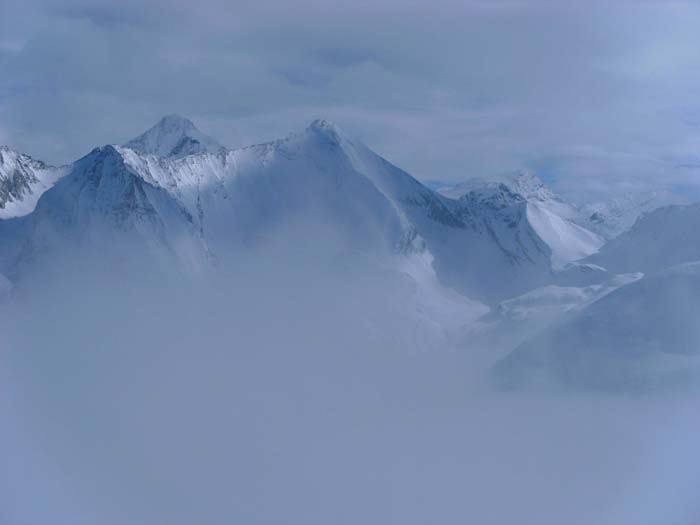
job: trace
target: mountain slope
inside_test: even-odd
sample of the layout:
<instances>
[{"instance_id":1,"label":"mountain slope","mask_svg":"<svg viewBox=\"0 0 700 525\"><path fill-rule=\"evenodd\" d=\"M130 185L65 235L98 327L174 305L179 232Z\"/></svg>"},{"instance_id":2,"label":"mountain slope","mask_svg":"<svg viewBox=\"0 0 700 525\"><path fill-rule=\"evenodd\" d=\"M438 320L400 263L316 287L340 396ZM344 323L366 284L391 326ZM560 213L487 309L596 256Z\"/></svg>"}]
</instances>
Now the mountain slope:
<instances>
[{"instance_id":1,"label":"mountain slope","mask_svg":"<svg viewBox=\"0 0 700 525\"><path fill-rule=\"evenodd\" d=\"M15 151L5 146L0 146L0 220L27 215L33 211L40 196L67 172L67 167L57 167L49 166L28 156Z\"/></svg>"},{"instance_id":2,"label":"mountain slope","mask_svg":"<svg viewBox=\"0 0 700 525\"><path fill-rule=\"evenodd\" d=\"M223 146L197 129L189 119L173 114L164 117L151 128L142 134L123 145L143 155L153 155L162 157L179 158L189 155L204 153L214 153L226 150Z\"/></svg>"},{"instance_id":3,"label":"mountain slope","mask_svg":"<svg viewBox=\"0 0 700 525\"><path fill-rule=\"evenodd\" d=\"M19 238L19 257L11 271L15 272L24 265L37 263L46 264L48 258L93 250L97 253L128 257L127 247L139 246L145 253L178 255L181 261L196 262L206 253L205 246L197 234L190 213L164 190L149 183L127 166L119 150L111 145L94 150L73 165L71 171L41 197L34 212L28 216L3 226L6 238ZM15 232L24 232L24 238L20 235Z\"/></svg>"},{"instance_id":4,"label":"mountain slope","mask_svg":"<svg viewBox=\"0 0 700 525\"><path fill-rule=\"evenodd\" d=\"M605 243L602 238L579 224L581 216L579 209L552 192L540 179L530 172L520 172L514 175L510 175L488 179L472 179L458 185L441 189L440 193L452 199L462 200L469 196L470 200L489 199L493 195L506 191L519 196L526 202L527 221L535 232L547 245L551 251L551 260L553 268L562 268L566 263L579 259L596 252Z\"/></svg>"},{"instance_id":5,"label":"mountain slope","mask_svg":"<svg viewBox=\"0 0 700 525\"><path fill-rule=\"evenodd\" d=\"M648 191L633 192L602 202L586 205L581 208L583 218L582 225L608 239L612 239L629 230L640 216L665 206L672 205L689 204L687 200L667 190L660 189Z\"/></svg>"},{"instance_id":6,"label":"mountain slope","mask_svg":"<svg viewBox=\"0 0 700 525\"><path fill-rule=\"evenodd\" d=\"M661 386L678 387L700 378L700 327L696 321L700 316L700 261L677 266L651 277L644 278L620 288L592 304L582 311L521 345L497 366L497 375L508 384L516 385L555 381L568 386L631 390L642 390Z\"/></svg>"},{"instance_id":7,"label":"mountain slope","mask_svg":"<svg viewBox=\"0 0 700 525\"><path fill-rule=\"evenodd\" d=\"M602 266L612 272L623 273L638 271L649 273L656 272L673 265L700 259L700 205L696 204L687 206L675 205L660 208L642 216L631 229L612 240L597 253L584 260L586 262Z\"/></svg>"},{"instance_id":8,"label":"mountain slope","mask_svg":"<svg viewBox=\"0 0 700 525\"><path fill-rule=\"evenodd\" d=\"M527 210L528 219L536 232L552 250L552 265L556 268L563 268L567 263L581 259L586 256L596 252L603 246L604 242L602 238L572 221L555 213L547 207L534 203L528 203Z\"/></svg>"},{"instance_id":9,"label":"mountain slope","mask_svg":"<svg viewBox=\"0 0 700 525\"><path fill-rule=\"evenodd\" d=\"M263 146L270 158L280 163L280 168L286 173L303 158L312 161L315 166L308 168L329 173L336 172L339 166L344 166L368 180L391 204L402 226L402 238L397 248L402 251L427 249L433 257L433 265L440 280L468 296L488 301L507 296L547 279L550 272L547 248L523 220L524 208L521 202L495 203L450 200L425 187L407 173L386 161L327 121L315 121L303 133L294 135L279 143Z\"/></svg>"},{"instance_id":10,"label":"mountain slope","mask_svg":"<svg viewBox=\"0 0 700 525\"><path fill-rule=\"evenodd\" d=\"M489 366L496 360L510 353L513 349L564 318L584 309L594 302L617 289L641 278L643 274L628 274L614 276L595 284L579 286L567 286L549 285L531 290L519 296L501 302L473 323L465 324L460 335L460 345L466 349L473 348L481 349L484 365Z\"/></svg>"},{"instance_id":11,"label":"mountain slope","mask_svg":"<svg viewBox=\"0 0 700 525\"><path fill-rule=\"evenodd\" d=\"M505 186L512 192L519 195L529 203L536 204L561 217L568 220L578 220L580 213L578 208L555 193L544 184L542 180L530 171L520 171L515 173L485 178L473 178L456 185L439 189L440 193L450 198L457 199L469 193L476 192L489 192L501 186Z\"/></svg>"}]
</instances>

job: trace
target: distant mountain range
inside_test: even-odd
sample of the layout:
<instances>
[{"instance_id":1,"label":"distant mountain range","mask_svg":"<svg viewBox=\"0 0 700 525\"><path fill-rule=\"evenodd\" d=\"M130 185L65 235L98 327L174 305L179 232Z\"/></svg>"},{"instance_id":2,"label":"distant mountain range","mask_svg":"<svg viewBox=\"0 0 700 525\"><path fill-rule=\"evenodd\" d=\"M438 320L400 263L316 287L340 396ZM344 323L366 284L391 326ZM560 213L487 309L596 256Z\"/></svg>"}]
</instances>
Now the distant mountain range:
<instances>
[{"instance_id":1,"label":"distant mountain range","mask_svg":"<svg viewBox=\"0 0 700 525\"><path fill-rule=\"evenodd\" d=\"M0 275L0 296L21 282L27 269L50 265L56 257L88 250L103 257L124 257L124 246L189 271L225 264L242 251L248 253L276 238L291 244L316 240L316 247L338 255L363 254L413 278L421 297L431 297L430 318L440 326L442 310L460 324L453 292L469 302L472 313L485 311L474 300L495 307L484 321L486 326L512 327L534 315L547 320L549 337L560 348L568 334L588 330L607 338L606 349L629 345L624 326L636 327L639 318L604 309L656 299L669 277L639 277L700 259L699 205L663 205L679 199L666 191L634 195L580 207L555 194L532 173L522 172L502 177L469 180L457 185L423 184L326 120L315 120L305 129L277 141L231 150L202 133L186 118L170 114L127 144L100 146L67 167L52 167L5 147L0 148ZM558 362L531 349L542 342L524 342L500 369L512 370L514 363L535 362L539 367ZM673 283L686 279L694 287L695 271L673 272ZM671 317L665 316L661 330L666 334ZM606 323L613 317L618 325L611 331Z\"/></svg>"},{"instance_id":2,"label":"distant mountain range","mask_svg":"<svg viewBox=\"0 0 700 525\"><path fill-rule=\"evenodd\" d=\"M117 235L139 241L149 249L173 254L183 264L196 266L260 239L291 220L323 225L333 231L344 245L363 250L408 254L428 252L440 281L468 296L489 302L511 296L547 282L551 276L553 247L559 262L592 252L600 243L595 235L550 214L546 219L573 229L581 246L568 250L542 226L548 222L535 217L526 197L504 186L473 192L454 198L435 192L326 121L314 121L307 129L278 141L229 151L200 132L188 119L168 115L144 134L122 146L102 146L63 170L61 180L50 188L34 186L33 199L45 190L32 212L33 201L23 200L27 213L12 223L12 233L5 233L6 253L17 253L15 261L4 261L3 272L15 275L22 265L76 242L99 242Z\"/></svg>"}]
</instances>

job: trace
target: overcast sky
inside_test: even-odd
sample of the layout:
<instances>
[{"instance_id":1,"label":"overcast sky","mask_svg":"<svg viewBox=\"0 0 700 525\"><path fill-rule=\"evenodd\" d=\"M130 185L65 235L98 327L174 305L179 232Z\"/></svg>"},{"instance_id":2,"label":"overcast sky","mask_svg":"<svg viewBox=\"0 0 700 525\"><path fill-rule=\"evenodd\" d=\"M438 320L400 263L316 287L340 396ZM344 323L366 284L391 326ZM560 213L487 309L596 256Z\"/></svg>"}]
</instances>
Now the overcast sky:
<instances>
[{"instance_id":1,"label":"overcast sky","mask_svg":"<svg viewBox=\"0 0 700 525\"><path fill-rule=\"evenodd\" d=\"M332 120L393 162L422 179L457 180L529 167L569 195L580 196L660 184L683 188L697 187L700 179L700 1L520 1L438 0L420 2L399 0L309 1L241 2L220 0L178 1L81 0L1 0L0 5L0 141L51 163L70 162L100 144L124 142L153 124L164 113L179 113L190 117L203 130L233 148L280 137L321 116Z\"/></svg>"}]
</instances>

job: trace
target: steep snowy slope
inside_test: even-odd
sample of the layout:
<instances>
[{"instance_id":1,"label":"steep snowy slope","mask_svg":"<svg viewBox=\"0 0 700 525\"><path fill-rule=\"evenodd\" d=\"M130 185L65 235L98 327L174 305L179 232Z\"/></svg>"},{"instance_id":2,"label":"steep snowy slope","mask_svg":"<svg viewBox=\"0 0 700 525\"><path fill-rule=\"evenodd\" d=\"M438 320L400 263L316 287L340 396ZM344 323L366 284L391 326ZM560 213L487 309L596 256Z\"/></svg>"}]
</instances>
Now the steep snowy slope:
<instances>
[{"instance_id":1,"label":"steep snowy slope","mask_svg":"<svg viewBox=\"0 0 700 525\"><path fill-rule=\"evenodd\" d=\"M218 142L204 134L189 120L178 115L169 115L164 117L155 125L144 133L128 142L124 146L144 155L149 154L164 157L180 158L189 155L209 152L214 153L226 150Z\"/></svg>"},{"instance_id":2,"label":"steep snowy slope","mask_svg":"<svg viewBox=\"0 0 700 525\"><path fill-rule=\"evenodd\" d=\"M462 199L468 196L472 199L486 198L505 189L521 197L526 201L527 219L534 231L551 249L551 261L554 268L562 268L566 263L579 259L596 252L605 243L600 236L580 225L581 214L579 209L548 189L540 179L530 172L520 172L514 175L505 176L488 179L472 179L456 186L441 189L440 193L452 199Z\"/></svg>"},{"instance_id":3,"label":"steep snowy slope","mask_svg":"<svg viewBox=\"0 0 700 525\"><path fill-rule=\"evenodd\" d=\"M604 243L603 239L594 233L555 213L545 206L529 202L527 208L527 217L532 226L537 233L552 250L552 264L554 268L562 268L569 262L578 260L598 251Z\"/></svg>"},{"instance_id":4,"label":"steep snowy slope","mask_svg":"<svg viewBox=\"0 0 700 525\"><path fill-rule=\"evenodd\" d=\"M0 146L0 220L26 215L33 211L40 196L68 171L68 167L58 167L49 166L28 156L15 151L5 146Z\"/></svg>"},{"instance_id":5,"label":"steep snowy slope","mask_svg":"<svg viewBox=\"0 0 700 525\"><path fill-rule=\"evenodd\" d=\"M554 381L570 386L625 390L640 390L664 386L677 387L700 378L700 325L696 322L700 317L700 261L674 267L654 276L645 278L624 286L595 302L579 313L523 344L499 364L496 372L502 380L511 385Z\"/></svg>"},{"instance_id":6,"label":"steep snowy slope","mask_svg":"<svg viewBox=\"0 0 700 525\"><path fill-rule=\"evenodd\" d=\"M326 170L335 170L334 165L347 163L352 169L366 178L389 200L398 214L404 229L400 250L420 250L423 246L432 254L434 267L441 281L471 297L491 301L528 289L535 283L544 282L550 276L549 251L524 220L525 210L523 202L497 198L485 201L451 200L431 191L405 172L394 166L326 121L317 121L301 134L289 138L287 144L297 148L302 144L307 158L319 158L317 152L325 150Z\"/></svg>"},{"instance_id":7,"label":"steep snowy slope","mask_svg":"<svg viewBox=\"0 0 700 525\"><path fill-rule=\"evenodd\" d=\"M631 229L612 240L597 253L587 258L585 262L596 264L616 273L639 271L646 273L659 271L673 265L700 259L700 204L683 206L677 205L660 208L642 216Z\"/></svg>"},{"instance_id":8,"label":"steep snowy slope","mask_svg":"<svg viewBox=\"0 0 700 525\"><path fill-rule=\"evenodd\" d=\"M73 164L71 171L41 197L34 212L26 217L9 222L0 229L6 239L19 238L19 250L18 259L10 269L14 274L21 265L36 263L50 264L51 257L73 253L80 249L96 250L100 253L129 257L128 250L123 249L134 244L145 248L144 252L160 255L175 255L186 264L197 264L206 254L206 249L187 210L162 189L147 182L127 166L119 150L112 146L106 146L95 150Z\"/></svg>"},{"instance_id":9,"label":"steep snowy slope","mask_svg":"<svg viewBox=\"0 0 700 525\"><path fill-rule=\"evenodd\" d=\"M326 136L339 145L356 170L364 174L387 196L409 226L413 247L423 244L433 257L433 265L442 281L468 296L492 302L519 293L546 282L551 277L550 250L526 220L526 202L509 191L500 191L475 198L472 194L457 200L447 198L428 189L406 173L375 154L364 145L347 137L336 127L326 122L315 122L308 131Z\"/></svg>"}]
</instances>

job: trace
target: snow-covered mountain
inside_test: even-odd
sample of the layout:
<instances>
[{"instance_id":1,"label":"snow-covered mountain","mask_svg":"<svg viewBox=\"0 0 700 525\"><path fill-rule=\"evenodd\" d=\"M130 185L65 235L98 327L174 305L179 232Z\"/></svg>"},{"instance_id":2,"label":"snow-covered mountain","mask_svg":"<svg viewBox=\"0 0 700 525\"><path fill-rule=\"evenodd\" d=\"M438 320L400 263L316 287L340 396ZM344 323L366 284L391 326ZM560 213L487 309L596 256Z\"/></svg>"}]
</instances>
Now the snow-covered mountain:
<instances>
[{"instance_id":1,"label":"snow-covered mountain","mask_svg":"<svg viewBox=\"0 0 700 525\"><path fill-rule=\"evenodd\" d=\"M460 346L466 349L473 348L485 349L482 357L485 364L492 364L494 360L507 354L516 347L563 318L583 310L601 298L619 288L641 278L641 273L610 276L606 274L607 279L599 278L595 284L573 285L549 285L533 289L519 296L502 301L474 322L464 323L458 339Z\"/></svg>"},{"instance_id":2,"label":"snow-covered mountain","mask_svg":"<svg viewBox=\"0 0 700 525\"><path fill-rule=\"evenodd\" d=\"M184 149L170 147L182 140L164 141L153 139L131 141L127 147L107 146L97 149L74 164L72 170L40 200L35 213L14 225L4 226L6 238L21 239L22 246L13 245L21 260L35 260L69 241L103 242L116 232L123 237L143 240L151 249L158 247L195 266L269 239L285 229L299 236L321 227L344 248L370 252L405 255L427 253L439 280L469 297L495 302L547 283L551 276L551 250L528 221L528 204L522 197L507 190L450 199L429 189L327 121L316 121L302 131L278 141L230 151L219 148L182 156ZM174 118L167 117L141 137L158 137L160 129ZM192 129L185 123L179 129Z\"/></svg>"},{"instance_id":3,"label":"snow-covered mountain","mask_svg":"<svg viewBox=\"0 0 700 525\"><path fill-rule=\"evenodd\" d=\"M219 153L226 149L216 141L203 133L188 119L178 115L172 114L164 117L151 128L142 134L123 145L143 155L154 155L162 157L180 158L188 155L204 153Z\"/></svg>"},{"instance_id":4,"label":"snow-covered mountain","mask_svg":"<svg viewBox=\"0 0 700 525\"><path fill-rule=\"evenodd\" d=\"M514 173L486 178L473 178L453 186L446 186L438 190L442 194L451 198L459 198L469 193L476 192L490 192L497 191L501 186L505 186L512 192L521 196L530 203L539 205L565 219L572 220L577 220L580 215L579 209L574 205L555 193L545 185L543 181L532 172L525 170Z\"/></svg>"},{"instance_id":5,"label":"snow-covered mountain","mask_svg":"<svg viewBox=\"0 0 700 525\"><path fill-rule=\"evenodd\" d=\"M664 386L679 387L700 377L700 325L696 322L700 315L700 261L673 267L654 276L647 277L617 289L576 314L522 344L499 364L496 370L500 379L511 385L537 383L555 381L566 386L589 387L620 390L641 390Z\"/></svg>"},{"instance_id":6,"label":"snow-covered mountain","mask_svg":"<svg viewBox=\"0 0 700 525\"><path fill-rule=\"evenodd\" d=\"M553 318L575 310L581 310L609 293L642 277L642 273L620 274L601 284L595 284L581 287L550 285L534 289L520 296L503 301L488 315L511 321L523 321L530 322L535 319Z\"/></svg>"},{"instance_id":7,"label":"snow-covered mountain","mask_svg":"<svg viewBox=\"0 0 700 525\"><path fill-rule=\"evenodd\" d=\"M659 208L640 217L632 228L609 242L597 253L587 258L584 262L599 265L612 272L619 273L634 271L649 273L660 271L673 265L691 261L700 260L700 203L691 205L675 205Z\"/></svg>"},{"instance_id":8,"label":"snow-covered mountain","mask_svg":"<svg viewBox=\"0 0 700 525\"><path fill-rule=\"evenodd\" d=\"M520 197L526 202L527 220L536 233L551 249L551 261L554 268L562 268L565 264L596 252L604 243L604 239L581 225L581 213L579 209L547 188L537 176L530 172L524 171L515 174L487 179L480 178L472 179L455 186L440 188L440 193L452 199L477 201L492 199L494 195L512 194Z\"/></svg>"},{"instance_id":9,"label":"snow-covered mountain","mask_svg":"<svg viewBox=\"0 0 700 525\"><path fill-rule=\"evenodd\" d=\"M137 243L154 253L168 253L178 256L181 261L188 263L201 259L206 252L188 211L164 189L148 182L127 164L119 147L105 146L96 149L74 163L70 171L41 197L33 213L2 228L6 232L25 232L25 236L8 234L9 238L19 239L20 245L13 248L19 253L17 265L35 262L43 257L73 251L80 248L121 249L124 243ZM18 268L9 268L14 273Z\"/></svg>"},{"instance_id":10,"label":"snow-covered mountain","mask_svg":"<svg viewBox=\"0 0 700 525\"><path fill-rule=\"evenodd\" d=\"M24 154L20 153L5 146L0 146L0 220L27 215L33 211L40 196L48 189L63 175L67 172L68 167L57 167L49 166Z\"/></svg>"},{"instance_id":11,"label":"snow-covered mountain","mask_svg":"<svg viewBox=\"0 0 700 525\"><path fill-rule=\"evenodd\" d=\"M150 251L173 257L189 267L198 268L273 239L285 238L291 245L300 236L325 234L323 242L340 250L355 250L387 256L424 254L441 283L469 297L494 304L546 285L571 286L600 283L613 277L615 273L648 272L700 257L693 242L693 207L664 209L647 215L631 230L602 248L603 238L581 226L581 209L553 193L533 174L526 172L490 180L471 180L457 186L433 191L327 121L317 120L304 130L277 141L229 151L201 133L184 117L168 116L128 145L97 148L66 170L54 169L4 149L5 166L14 166L22 181L59 181L39 199L34 212L0 225L0 271L13 277L21 265L75 243L116 245L114 237L144 244Z\"/></svg>"},{"instance_id":12,"label":"snow-covered mountain","mask_svg":"<svg viewBox=\"0 0 700 525\"><path fill-rule=\"evenodd\" d=\"M581 206L581 224L590 230L595 232L607 239L612 239L625 232L631 228L639 217L664 206L678 204L690 204L685 198L668 190L662 189L633 192L605 201Z\"/></svg>"}]
</instances>

